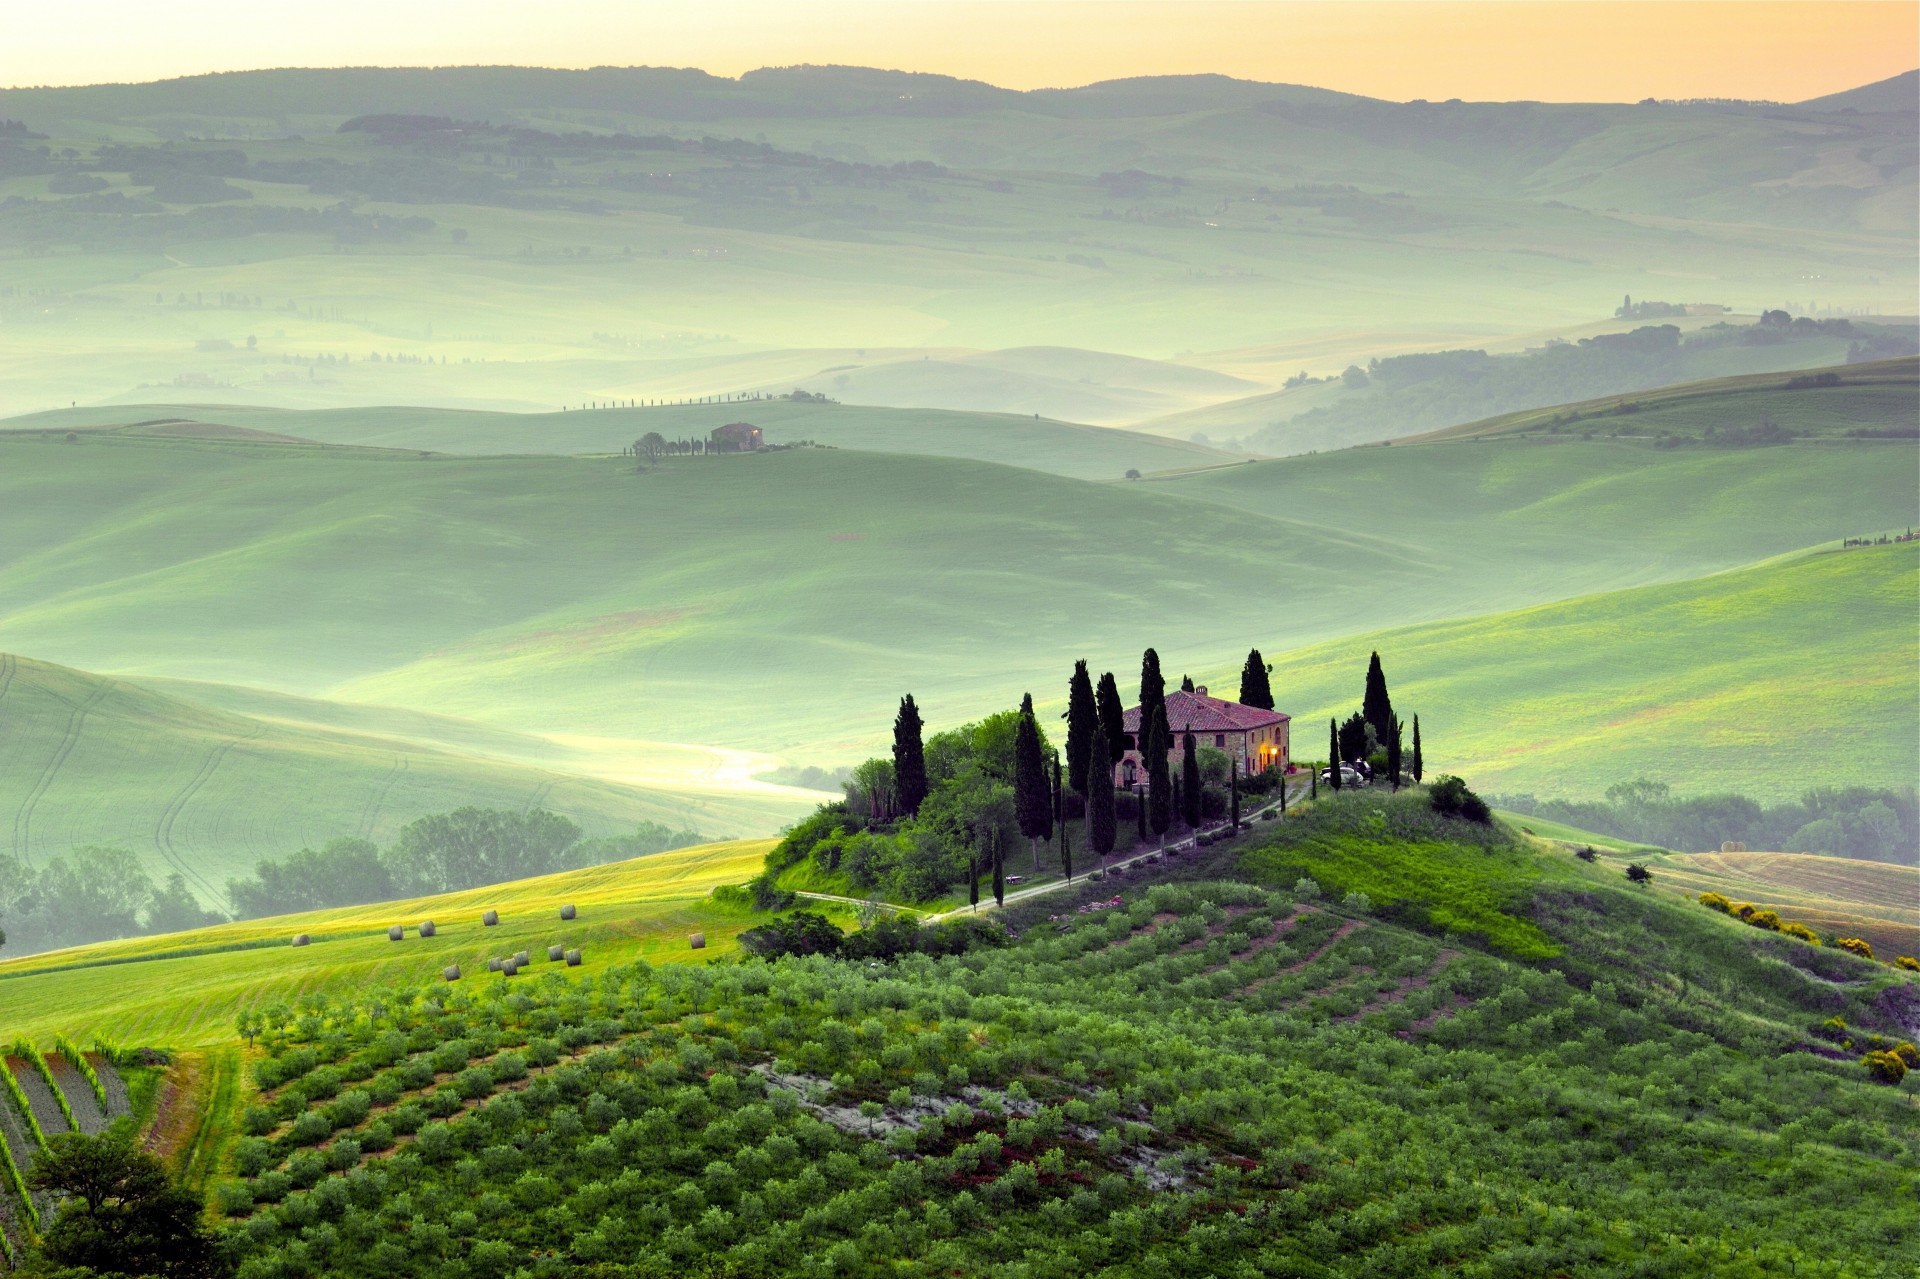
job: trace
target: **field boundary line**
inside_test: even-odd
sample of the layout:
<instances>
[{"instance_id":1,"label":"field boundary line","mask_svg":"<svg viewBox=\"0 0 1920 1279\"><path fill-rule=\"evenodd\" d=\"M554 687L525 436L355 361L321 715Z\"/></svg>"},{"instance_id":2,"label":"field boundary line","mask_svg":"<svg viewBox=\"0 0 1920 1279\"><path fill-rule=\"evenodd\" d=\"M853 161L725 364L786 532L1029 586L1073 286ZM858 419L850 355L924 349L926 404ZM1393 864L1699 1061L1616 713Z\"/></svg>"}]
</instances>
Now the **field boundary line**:
<instances>
[{"instance_id":1,"label":"field boundary line","mask_svg":"<svg viewBox=\"0 0 1920 1279\"><path fill-rule=\"evenodd\" d=\"M33 812L81 735L87 714L102 701L113 686L113 681L102 681L86 700L74 706L60 744L44 766L40 776L15 814L14 829L14 854L24 865L31 865L27 849Z\"/></svg>"}]
</instances>

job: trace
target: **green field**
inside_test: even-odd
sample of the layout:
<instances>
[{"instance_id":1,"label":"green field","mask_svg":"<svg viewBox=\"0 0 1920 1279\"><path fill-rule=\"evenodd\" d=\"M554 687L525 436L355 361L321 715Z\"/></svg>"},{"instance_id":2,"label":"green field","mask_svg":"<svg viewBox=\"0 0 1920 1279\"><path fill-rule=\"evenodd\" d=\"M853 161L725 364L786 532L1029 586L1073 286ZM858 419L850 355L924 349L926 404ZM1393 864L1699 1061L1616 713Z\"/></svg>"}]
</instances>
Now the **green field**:
<instances>
[{"instance_id":1,"label":"green field","mask_svg":"<svg viewBox=\"0 0 1920 1279\"><path fill-rule=\"evenodd\" d=\"M1809 554L1690 581L1599 595L1503 614L1387 631L1297 650L1276 659L1272 682L1278 704L1296 715L1295 753L1324 757L1327 717L1358 708L1367 651L1380 651L1399 715L1420 714L1428 773L1459 773L1486 791L1597 795L1612 783L1646 776L1688 792L1740 793L1763 799L1822 783L1908 787L1920 769L1920 747L1903 727L1920 714L1920 639L1912 622L1920 588L1920 548L1910 544Z\"/></svg>"},{"instance_id":2,"label":"green field","mask_svg":"<svg viewBox=\"0 0 1920 1279\"><path fill-rule=\"evenodd\" d=\"M590 778L568 768L587 754L468 725L463 740L448 741L460 727L418 716L409 724L369 707L330 726L293 715L307 708L253 694L253 714L241 714L131 684L0 652L0 793L9 800L0 842L30 867L79 845L111 845L136 851L157 883L179 869L207 903L224 908L226 879L245 874L255 862L348 836L388 843L408 820L462 806L552 809L578 822L590 836L625 833L644 820L717 835L765 833L805 808L805 797L732 788L699 790L697 776L674 776L675 790L652 790ZM395 734L408 727L440 733L443 739Z\"/></svg>"},{"instance_id":3,"label":"green field","mask_svg":"<svg viewBox=\"0 0 1920 1279\"><path fill-rule=\"evenodd\" d=\"M460 965L473 986L499 978L486 972L487 959L528 949L544 965L549 944L579 947L590 971L642 957L654 962L728 954L738 933L756 922L751 915L713 905L707 896L716 885L743 882L758 871L771 842L741 841L672 851L626 862L438 896L226 924L190 932L125 940L0 962L0 1033L50 1042L57 1032L84 1043L98 1036L115 1043L208 1049L233 1041L232 1017L239 1009L315 993L343 999L372 989L438 980L444 965ZM501 914L499 927L483 929L479 916L490 908ZM557 916L561 904L576 904L579 918L564 924ZM395 923L408 928L404 943L389 942L386 930ZM429 918L437 924L435 938L419 938L416 925ZM694 931L707 934L706 950L691 951L687 938ZM309 933L312 945L297 949L288 943L296 933Z\"/></svg>"}]
</instances>

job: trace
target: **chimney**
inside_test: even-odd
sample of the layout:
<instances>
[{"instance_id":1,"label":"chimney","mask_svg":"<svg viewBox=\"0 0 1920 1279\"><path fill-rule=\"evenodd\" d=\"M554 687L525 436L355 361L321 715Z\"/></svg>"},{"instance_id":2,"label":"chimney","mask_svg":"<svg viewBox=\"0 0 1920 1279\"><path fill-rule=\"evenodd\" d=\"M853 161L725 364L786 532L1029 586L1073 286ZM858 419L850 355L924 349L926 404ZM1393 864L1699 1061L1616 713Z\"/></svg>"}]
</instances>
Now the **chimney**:
<instances>
[{"instance_id":1,"label":"chimney","mask_svg":"<svg viewBox=\"0 0 1920 1279\"><path fill-rule=\"evenodd\" d=\"M1194 691L1197 696L1203 697L1207 696L1208 692L1206 685L1197 685Z\"/></svg>"}]
</instances>

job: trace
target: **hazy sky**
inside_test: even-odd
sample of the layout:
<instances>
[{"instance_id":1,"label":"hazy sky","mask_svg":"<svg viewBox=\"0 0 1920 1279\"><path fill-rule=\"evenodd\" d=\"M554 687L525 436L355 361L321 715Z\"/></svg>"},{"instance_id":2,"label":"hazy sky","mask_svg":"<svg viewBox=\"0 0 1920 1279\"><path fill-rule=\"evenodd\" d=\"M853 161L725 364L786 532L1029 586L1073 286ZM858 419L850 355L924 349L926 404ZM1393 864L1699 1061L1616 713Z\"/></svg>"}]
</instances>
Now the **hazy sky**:
<instances>
[{"instance_id":1,"label":"hazy sky","mask_svg":"<svg viewBox=\"0 0 1920 1279\"><path fill-rule=\"evenodd\" d=\"M1893 75L1920 63L1920 4L1819 0L1367 0L1303 3L1202 0L334 0L10 0L0 45L0 85L65 84L134 80L268 66L514 64L695 66L729 76L764 64L841 63L941 72L1022 88L1149 74L1206 72L1322 86L1386 97L1576 100L1714 96L1802 99Z\"/></svg>"}]
</instances>

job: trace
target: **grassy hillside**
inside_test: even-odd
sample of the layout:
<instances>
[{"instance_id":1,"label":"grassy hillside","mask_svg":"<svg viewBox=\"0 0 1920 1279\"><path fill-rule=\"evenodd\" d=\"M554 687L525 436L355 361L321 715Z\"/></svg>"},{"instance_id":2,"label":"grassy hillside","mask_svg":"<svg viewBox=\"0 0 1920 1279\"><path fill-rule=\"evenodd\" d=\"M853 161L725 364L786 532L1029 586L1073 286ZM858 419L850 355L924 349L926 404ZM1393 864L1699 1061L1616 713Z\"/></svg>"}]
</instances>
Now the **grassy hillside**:
<instances>
[{"instance_id":1,"label":"grassy hillside","mask_svg":"<svg viewBox=\"0 0 1920 1279\"><path fill-rule=\"evenodd\" d=\"M1132 469L1147 473L1221 463L1239 458L1183 440L1020 415L868 407L773 400L708 405L597 409L549 413L514 413L432 408L382 407L294 411L231 405L138 405L57 410L0 420L0 431L117 431L138 434L212 434L228 427L336 444L459 454L616 454L650 431L671 440L704 439L718 425L745 420L761 427L769 444L790 444L805 440L833 447L902 454L945 456L999 463L1085 479L1116 480Z\"/></svg>"},{"instance_id":2,"label":"grassy hillside","mask_svg":"<svg viewBox=\"0 0 1920 1279\"><path fill-rule=\"evenodd\" d=\"M757 872L771 841L741 841L676 850L631 861L438 896L226 924L195 931L125 940L0 962L0 1033L50 1042L54 1034L197 1050L233 1040L232 1017L241 1009L313 994L343 1000L380 987L404 987L439 979L444 966L459 964L473 986L489 981L486 960L528 949L544 965L549 944L580 948L589 972L644 958L656 962L724 955L754 918L713 905L706 899L715 885L743 882ZM693 931L707 934L706 951L690 951L687 938ZM417 924L430 918L437 926L435 938L417 937ZM407 927L406 941L391 943L386 930L395 923ZM486 909L499 911L501 924L486 929L479 918ZM563 923L557 913L564 903L578 907L578 919ZM288 944L298 932L312 937L306 948Z\"/></svg>"},{"instance_id":3,"label":"grassy hillside","mask_svg":"<svg viewBox=\"0 0 1920 1279\"><path fill-rule=\"evenodd\" d=\"M674 460L645 475L620 459L426 458L393 452L80 433L76 438L0 436L0 644L86 669L256 685L304 695L426 710L516 729L594 739L610 750L671 741L840 760L879 741L901 692L913 689L938 725L993 709L1023 686L1049 700L1078 656L1125 671L1151 643L1179 670L1410 621L1492 612L1586 591L1692 576L1862 529L1906 521L1912 444L1884 443L1787 457L1777 449L1678 454L1620 443L1380 449L1214 471L1163 484L1101 485L961 460L834 451Z\"/></svg>"},{"instance_id":4,"label":"grassy hillside","mask_svg":"<svg viewBox=\"0 0 1920 1279\"><path fill-rule=\"evenodd\" d=\"M1898 545L1805 555L1691 581L1598 595L1499 615L1386 631L1287 653L1276 660L1271 682L1280 706L1297 715L1296 752L1324 757L1327 717L1358 708L1368 650L1380 651L1397 712L1421 717L1428 773L1454 772L1489 790L1596 795L1612 783L1640 776L1663 779L1679 790L1745 793L1764 798L1823 784L1909 785L1920 768L1920 749L1904 728L1920 710L1920 643L1913 625L1913 602L1920 590L1920 546Z\"/></svg>"}]
</instances>

